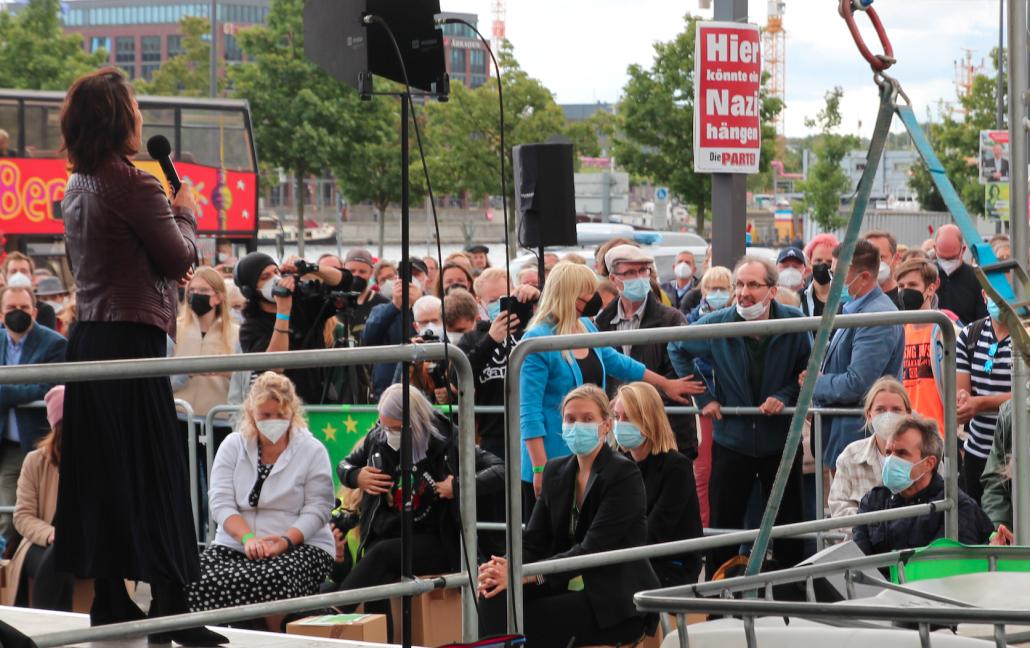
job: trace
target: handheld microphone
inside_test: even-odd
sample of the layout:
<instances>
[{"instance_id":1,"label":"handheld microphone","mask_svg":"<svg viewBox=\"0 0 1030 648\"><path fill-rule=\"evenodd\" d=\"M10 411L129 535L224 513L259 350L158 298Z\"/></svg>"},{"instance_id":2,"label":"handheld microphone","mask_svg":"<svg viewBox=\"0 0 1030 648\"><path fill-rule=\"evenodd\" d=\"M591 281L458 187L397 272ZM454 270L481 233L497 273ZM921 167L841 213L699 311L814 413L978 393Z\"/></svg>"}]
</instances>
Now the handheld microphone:
<instances>
[{"instance_id":1,"label":"handheld microphone","mask_svg":"<svg viewBox=\"0 0 1030 648\"><path fill-rule=\"evenodd\" d=\"M160 135L156 135L148 139L147 146L147 151L151 158L159 163L161 168L173 190L173 194L178 193L181 187L181 182L170 157L171 153L171 145L167 137Z\"/></svg>"}]
</instances>

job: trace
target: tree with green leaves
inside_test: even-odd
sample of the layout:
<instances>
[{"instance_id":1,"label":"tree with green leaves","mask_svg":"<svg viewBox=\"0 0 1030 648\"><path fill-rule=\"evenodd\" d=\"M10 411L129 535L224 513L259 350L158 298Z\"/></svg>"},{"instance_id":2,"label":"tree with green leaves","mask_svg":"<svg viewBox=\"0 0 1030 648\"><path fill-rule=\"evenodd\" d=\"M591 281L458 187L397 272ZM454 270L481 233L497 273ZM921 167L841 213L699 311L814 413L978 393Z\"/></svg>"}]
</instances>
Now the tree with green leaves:
<instances>
[{"instance_id":1,"label":"tree with green leaves","mask_svg":"<svg viewBox=\"0 0 1030 648\"><path fill-rule=\"evenodd\" d=\"M59 16L61 11L59 0L30 0L15 16L9 12L0 12L0 88L43 90L66 90L76 78L103 65L107 59L108 53L102 50L89 54L84 51L82 36L78 34L65 35L62 31Z\"/></svg>"},{"instance_id":2,"label":"tree with green leaves","mask_svg":"<svg viewBox=\"0 0 1030 648\"><path fill-rule=\"evenodd\" d=\"M256 144L263 160L270 165L287 170L295 181L298 230L298 252L303 255L304 206L306 195L306 181L309 176L335 167L361 144L355 141L354 104L358 102L357 93L341 84L319 68L303 54L303 0L272 0L267 27L257 27L244 31L240 36L241 47L251 60L230 69L230 78L239 97L249 100L252 113Z\"/></svg>"},{"instance_id":3,"label":"tree with green leaves","mask_svg":"<svg viewBox=\"0 0 1030 648\"><path fill-rule=\"evenodd\" d=\"M135 84L138 91L143 94L167 96L206 97L210 95L210 62L211 50L209 38L210 32L210 21L204 17L184 16L180 22L182 51L162 64L150 81L139 79ZM219 78L219 95L224 87L225 79Z\"/></svg>"},{"instance_id":4,"label":"tree with green leaves","mask_svg":"<svg viewBox=\"0 0 1030 648\"><path fill-rule=\"evenodd\" d=\"M612 143L613 154L619 164L635 176L649 178L654 182L668 186L673 195L694 208L697 232L703 231L706 214L711 198L710 174L694 173L694 83L696 26L701 18L687 14L684 19L686 28L671 41L656 43L654 61L649 69L634 63L628 69L629 78L616 112L618 120ZM765 172L775 153L775 130L771 123L774 116L782 110L782 102L763 93L760 171Z\"/></svg>"},{"instance_id":5,"label":"tree with green leaves","mask_svg":"<svg viewBox=\"0 0 1030 648\"><path fill-rule=\"evenodd\" d=\"M970 93L959 98L962 113L957 117L950 111L945 111L940 121L927 124L925 130L928 139L960 197L971 213L985 214L985 193L983 185L979 184L979 173L977 163L979 156L979 132L996 128L996 86L997 74L989 77L978 73L973 79ZM913 166L909 182L923 208L936 211L946 211L947 207L937 191L924 164L920 163ZM998 61L997 56L992 55L992 61Z\"/></svg>"},{"instance_id":6,"label":"tree with green leaves","mask_svg":"<svg viewBox=\"0 0 1030 648\"><path fill-rule=\"evenodd\" d=\"M859 138L853 135L841 135L836 132L841 124L840 103L844 93L839 85L825 94L825 105L815 118L806 118L805 123L808 128L818 128L820 134L813 140L813 150L816 160L810 167L807 178L799 184L799 190L805 194L802 205L822 228L826 230L838 228L847 222L840 214L841 196L850 189L851 182L840 163L849 151L859 146Z\"/></svg>"}]
</instances>

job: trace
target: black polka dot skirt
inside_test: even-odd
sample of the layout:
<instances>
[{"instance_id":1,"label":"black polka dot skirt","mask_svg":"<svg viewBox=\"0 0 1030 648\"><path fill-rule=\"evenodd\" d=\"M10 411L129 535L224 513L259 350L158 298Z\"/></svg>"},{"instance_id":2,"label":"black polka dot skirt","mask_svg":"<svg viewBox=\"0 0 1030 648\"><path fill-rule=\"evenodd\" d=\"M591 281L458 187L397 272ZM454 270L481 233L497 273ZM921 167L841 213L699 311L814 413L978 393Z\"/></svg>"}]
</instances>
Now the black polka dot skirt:
<instances>
[{"instance_id":1,"label":"black polka dot skirt","mask_svg":"<svg viewBox=\"0 0 1030 648\"><path fill-rule=\"evenodd\" d=\"M201 579L186 586L190 611L199 611L286 599L317 594L320 585L329 575L334 558L322 549L306 544L300 545L293 550L269 559L249 560L244 553L221 545L213 544L200 555Z\"/></svg>"}]
</instances>

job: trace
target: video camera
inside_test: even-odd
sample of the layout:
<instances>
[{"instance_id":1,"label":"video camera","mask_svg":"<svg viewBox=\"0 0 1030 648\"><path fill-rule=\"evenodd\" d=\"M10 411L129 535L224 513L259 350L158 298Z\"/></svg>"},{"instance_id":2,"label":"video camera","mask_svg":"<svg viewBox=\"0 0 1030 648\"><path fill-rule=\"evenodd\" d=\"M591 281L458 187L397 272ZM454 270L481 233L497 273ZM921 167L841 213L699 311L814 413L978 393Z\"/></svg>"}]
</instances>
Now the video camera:
<instances>
[{"instance_id":1,"label":"video camera","mask_svg":"<svg viewBox=\"0 0 1030 648\"><path fill-rule=\"evenodd\" d=\"M340 304L339 301L362 294L366 286L366 281L362 278L353 276L350 271L343 268L339 269L343 276L343 280L341 284L331 289L318 279L300 280L304 276L318 273L318 265L299 258L293 263L297 271L283 274L282 276L292 276L296 278L295 288L292 293L279 285L283 277L275 277L272 292L274 296L285 297L294 294L302 298L317 297L337 300L337 311L346 308L348 304Z\"/></svg>"}]
</instances>

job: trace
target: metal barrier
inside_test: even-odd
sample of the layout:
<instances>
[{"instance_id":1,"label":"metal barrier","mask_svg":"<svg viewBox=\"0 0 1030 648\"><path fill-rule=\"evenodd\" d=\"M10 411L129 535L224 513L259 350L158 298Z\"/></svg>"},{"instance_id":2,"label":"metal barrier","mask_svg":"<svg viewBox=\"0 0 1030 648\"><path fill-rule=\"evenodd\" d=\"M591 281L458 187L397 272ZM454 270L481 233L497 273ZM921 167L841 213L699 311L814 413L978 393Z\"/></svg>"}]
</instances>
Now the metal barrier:
<instances>
[{"instance_id":1,"label":"metal barrier","mask_svg":"<svg viewBox=\"0 0 1030 648\"><path fill-rule=\"evenodd\" d=\"M445 359L445 344L431 344L315 350L268 353L67 363L34 365L0 366L0 384L63 383L91 380L118 380L211 372L299 369L319 366L365 364L384 362L416 362ZM458 375L459 451L460 506L462 521L462 545L466 564L473 565L477 562L475 523L475 437L473 407L474 379L468 359L456 346L449 345L446 352ZM466 579L463 592L463 634L466 640L474 640L478 634L478 619L474 592ZM405 595L401 585L387 586L398 590L395 595ZM264 613L268 613L269 604L263 604ZM146 632L156 632L159 628L154 626ZM213 443L208 443L208 453L212 452Z\"/></svg>"},{"instance_id":2,"label":"metal barrier","mask_svg":"<svg viewBox=\"0 0 1030 648\"><path fill-rule=\"evenodd\" d=\"M520 386L517 377L527 357L532 353L623 345L663 343L692 339L709 339L807 332L820 329L821 318L792 318L784 319L699 325L628 331L537 337L522 341L511 351L505 383L507 446L506 476L507 480L506 504L508 529L507 536L510 593L513 603L509 606L508 631L523 627L523 588L522 533L517 531L521 523L522 497L521 486ZM896 312L843 315L835 319L833 329L899 325L910 323L939 324L945 348L944 366L945 452L946 459L945 501L954 503L958 489L956 418L955 353L956 338L953 323L944 314L934 311L906 311ZM945 528L947 537L957 538L958 528L957 511L945 508ZM818 449L817 458L821 453L821 434L815 434ZM817 479L818 491L821 496L821 480Z\"/></svg>"}]
</instances>

